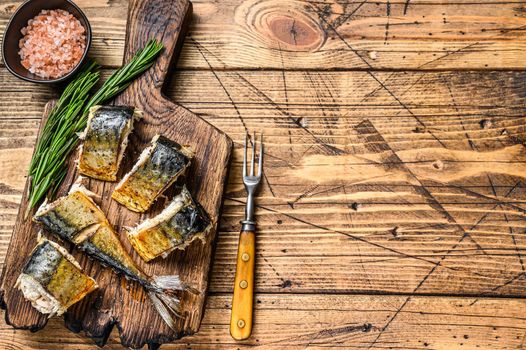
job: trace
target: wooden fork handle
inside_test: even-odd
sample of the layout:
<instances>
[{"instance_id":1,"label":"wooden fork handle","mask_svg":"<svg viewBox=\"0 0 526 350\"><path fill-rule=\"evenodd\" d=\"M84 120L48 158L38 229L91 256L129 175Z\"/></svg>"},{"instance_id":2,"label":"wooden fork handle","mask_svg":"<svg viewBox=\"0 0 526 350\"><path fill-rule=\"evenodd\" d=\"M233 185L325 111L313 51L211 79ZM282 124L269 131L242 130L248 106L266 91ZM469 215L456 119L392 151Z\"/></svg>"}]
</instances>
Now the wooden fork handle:
<instances>
[{"instance_id":1,"label":"wooden fork handle","mask_svg":"<svg viewBox=\"0 0 526 350\"><path fill-rule=\"evenodd\" d=\"M237 262L232 306L230 326L230 332L232 337L237 340L242 340L250 337L252 329L253 305L254 265L255 267L255 232L252 230L245 230L240 233L237 257Z\"/></svg>"}]
</instances>

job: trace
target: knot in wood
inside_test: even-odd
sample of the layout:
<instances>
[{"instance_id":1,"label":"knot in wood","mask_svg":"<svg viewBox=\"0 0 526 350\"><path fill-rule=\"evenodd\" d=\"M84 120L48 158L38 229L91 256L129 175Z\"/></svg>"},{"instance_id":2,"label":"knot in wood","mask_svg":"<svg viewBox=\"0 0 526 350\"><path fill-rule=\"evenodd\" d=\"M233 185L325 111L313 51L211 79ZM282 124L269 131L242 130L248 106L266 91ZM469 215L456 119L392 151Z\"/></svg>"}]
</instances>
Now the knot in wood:
<instances>
[{"instance_id":1,"label":"knot in wood","mask_svg":"<svg viewBox=\"0 0 526 350\"><path fill-rule=\"evenodd\" d=\"M266 46L279 50L310 52L318 50L326 42L326 34L322 26L319 18L313 15L303 3L292 1L285 2L274 0L250 0L245 2L237 8L235 16L237 23L245 28Z\"/></svg>"},{"instance_id":2,"label":"knot in wood","mask_svg":"<svg viewBox=\"0 0 526 350\"><path fill-rule=\"evenodd\" d=\"M316 46L322 40L324 35L319 28L312 27L311 25L300 18L296 18L287 16L276 16L270 20L269 24L270 34L279 41L293 48L302 48Z\"/></svg>"}]
</instances>

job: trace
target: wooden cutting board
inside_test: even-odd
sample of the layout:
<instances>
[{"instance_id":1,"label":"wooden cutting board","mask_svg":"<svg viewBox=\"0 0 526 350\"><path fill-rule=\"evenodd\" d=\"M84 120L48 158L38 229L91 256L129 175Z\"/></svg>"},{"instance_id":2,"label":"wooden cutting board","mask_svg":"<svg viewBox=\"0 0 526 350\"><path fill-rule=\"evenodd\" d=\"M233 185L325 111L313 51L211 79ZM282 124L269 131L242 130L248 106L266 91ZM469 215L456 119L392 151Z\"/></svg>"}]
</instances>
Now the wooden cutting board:
<instances>
[{"instance_id":1,"label":"wooden cutting board","mask_svg":"<svg viewBox=\"0 0 526 350\"><path fill-rule=\"evenodd\" d=\"M160 259L148 264L144 263L132 249L123 232L123 226L134 226L138 221L158 214L169 200L159 199L150 211L142 215L132 212L110 199L115 183L87 179L87 187L100 196L99 204L121 236L121 240L136 262L149 274L180 274L182 280L196 287L202 293L196 296L185 293L181 301L185 319L179 319L176 332L169 329L155 311L141 287L120 277L74 249L70 250L90 275L96 279L101 288L68 310L65 316L66 327L76 332L83 330L101 346L105 343L114 325L118 326L123 346L138 348L146 344L152 347L197 332L202 319L214 242L232 145L229 137L188 110L166 99L161 91L170 66L175 60L184 38L184 31L191 17L191 4L186 0L136 0L130 2L124 62L128 61L138 49L142 48L151 37L163 42L165 48L155 65L138 79L122 94L116 99L115 104L132 105L144 111L144 119L136 125L121 168L119 178L130 169L140 153L155 134L160 133L182 144L190 145L197 153L186 177L190 190L207 211L215 223L206 243L194 242L183 252L177 251L165 260ZM47 321L46 317L34 310L13 285L36 242L39 227L23 217L27 207L27 192L23 198L6 258L0 291L6 311L6 322L16 328L35 331L44 327ZM69 171L58 194L64 195L78 176L74 162L78 155L73 153L68 161ZM47 104L43 124L51 107Z\"/></svg>"}]
</instances>

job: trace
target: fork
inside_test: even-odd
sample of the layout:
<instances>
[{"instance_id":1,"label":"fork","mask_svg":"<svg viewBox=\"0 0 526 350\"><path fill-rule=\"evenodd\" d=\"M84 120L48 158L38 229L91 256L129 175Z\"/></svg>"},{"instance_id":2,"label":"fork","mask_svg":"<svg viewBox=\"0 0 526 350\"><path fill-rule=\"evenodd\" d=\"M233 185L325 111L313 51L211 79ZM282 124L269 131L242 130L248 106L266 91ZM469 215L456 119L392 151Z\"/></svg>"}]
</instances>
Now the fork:
<instances>
[{"instance_id":1,"label":"fork","mask_svg":"<svg viewBox=\"0 0 526 350\"><path fill-rule=\"evenodd\" d=\"M247 176L247 152L248 134L245 135L243 170L243 182L248 195L246 203L245 218L241 223L241 230L239 239L235 280L230 325L230 332L232 337L237 340L247 339L251 334L252 326L253 304L254 267L255 263L255 232L254 209L254 196L261 179L263 166L263 135L260 136L258 167L257 175L254 175L255 171L256 135L254 132L252 143L252 152L250 170L250 174Z\"/></svg>"}]
</instances>

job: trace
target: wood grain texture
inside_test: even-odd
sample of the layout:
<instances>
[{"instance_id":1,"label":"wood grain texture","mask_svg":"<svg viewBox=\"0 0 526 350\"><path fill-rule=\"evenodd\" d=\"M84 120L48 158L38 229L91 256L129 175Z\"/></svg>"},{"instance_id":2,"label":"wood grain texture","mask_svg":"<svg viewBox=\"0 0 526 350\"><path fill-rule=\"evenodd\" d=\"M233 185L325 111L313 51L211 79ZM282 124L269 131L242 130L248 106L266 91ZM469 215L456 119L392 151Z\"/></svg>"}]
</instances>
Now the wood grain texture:
<instances>
[{"instance_id":1,"label":"wood grain texture","mask_svg":"<svg viewBox=\"0 0 526 350\"><path fill-rule=\"evenodd\" d=\"M174 72L165 90L168 97L213 123L218 127L243 127L242 121L251 128L264 121L269 126L284 127L289 125L302 129L293 122L299 118L308 129L315 120L324 120L327 129L339 123L344 127L349 118L389 119L394 117L395 127L385 137L397 136L401 142L406 134L432 139L427 132L416 133L412 131L418 125L422 131L426 126L419 125L418 120L435 119L438 124L441 117L472 118L471 122L466 121L466 127L475 127L476 118L483 119L499 118L516 125L524 110L523 99L526 95L526 73L521 71L503 72L499 71L475 72L412 72L300 71L249 71L245 70L219 71L214 69L201 71L187 70ZM52 88L20 81L3 69L0 72L0 83L7 88L1 92L5 98L0 107L0 119L40 119L45 102L58 95ZM216 60L214 52L203 51L203 55L212 62ZM475 136L495 128L481 128L479 123ZM412 123L403 127L403 118L412 119ZM315 133L321 133L320 125L312 125ZM103 79L108 77L112 70L103 70ZM335 142L344 143L340 136ZM342 132L340 127L331 133ZM455 130L460 135L461 128ZM445 132L442 137L449 136Z\"/></svg>"},{"instance_id":2,"label":"wood grain texture","mask_svg":"<svg viewBox=\"0 0 526 350\"><path fill-rule=\"evenodd\" d=\"M228 333L230 295L209 296L200 332L193 336L182 339L174 344L163 345L160 349L247 349L255 347L262 349L366 349L378 338L373 349L522 349L526 343L525 334L526 323L523 310L526 305L524 299L509 299L442 297L412 297L406 302L407 296L324 295L298 295L265 294L256 296L254 330L251 339L241 342L235 342ZM21 332L14 334L11 328L0 324L0 338L6 341L2 344L11 350L40 349L53 349L59 340L61 349L85 350L94 348L83 335L64 331L62 323L57 319L52 319L46 328L37 333ZM109 337L106 349L122 349L115 330ZM405 301L406 306L401 312L396 312ZM389 328L382 330L389 321Z\"/></svg>"},{"instance_id":3,"label":"wood grain texture","mask_svg":"<svg viewBox=\"0 0 526 350\"><path fill-rule=\"evenodd\" d=\"M208 213L215 224L204 244L194 244L183 252L174 253L169 258L149 264L139 264L148 275L163 275L178 274L183 280L201 292L197 295L181 294L181 313L184 317L177 320L177 330L171 330L162 320L148 300L147 295L139 285L127 282L109 270L87 259L85 254L77 253L77 257L84 265L86 272L92 276L96 276L100 289L69 309L65 317L67 329L78 331L83 330L99 344L103 346L114 325L118 326L122 343L126 347L140 348L145 344L158 345L198 331L201 319L206 295L213 244L222 201L223 188L225 183L231 147L231 141L225 134L184 108L164 98L161 93L165 78L178 51L191 10L190 3L184 0L176 1L167 0L163 2L139 0L130 4L125 62L129 61L137 50L145 46L148 40L155 38L164 44L164 49L154 66L135 81L124 93L117 97L115 104L133 106L143 112L143 118L135 126L120 172L121 176L131 169L135 160L156 134L161 134L177 142L191 147L196 153L186 179L192 192ZM36 330L43 328L47 320L45 316L38 313L13 286L28 255L35 243L39 228L24 216L27 202L24 196L5 263L2 285L3 298L6 308L6 322L16 328ZM133 227L147 216L132 212L110 199L115 184L89 179L87 187L101 198L99 204L116 230L125 236L123 227ZM70 169L59 191L59 195L65 194L78 176L74 161L79 155L73 154L69 159ZM168 202L166 198L157 202L149 213L150 217L157 215ZM132 251L129 242L120 237L128 251Z\"/></svg>"},{"instance_id":4,"label":"wood grain texture","mask_svg":"<svg viewBox=\"0 0 526 350\"><path fill-rule=\"evenodd\" d=\"M287 348L524 349L524 324L526 229L525 143L526 139L524 49L524 1L465 1L409 0L351 1L193 0L194 13L176 70L164 90L167 96L231 136L235 145L210 280L210 296L200 332L162 349ZM0 261L5 256L25 181L20 175L26 172L44 103L57 96L56 90L15 80L2 67L0 77ZM237 245L245 197L240 177L244 131L262 130L266 136L266 176L256 212L258 224L255 284L255 319L253 336L245 342L234 342L228 332ZM105 66L104 77L122 62L128 1L78 0L95 28L92 55ZM60 321L54 320L38 334L16 331L3 324L0 336L12 348L91 348L91 340L65 330ZM0 23L4 23L19 2L0 0ZM108 338L108 348L121 348L116 329Z\"/></svg>"},{"instance_id":5,"label":"wood grain texture","mask_svg":"<svg viewBox=\"0 0 526 350\"><path fill-rule=\"evenodd\" d=\"M194 17L178 67L208 69L208 63L201 58L199 46L216 53L224 63L213 68L336 69L483 69L490 68L525 69L525 64L521 54L526 45L524 33L526 18L523 2L497 0L447 2L438 0L422 1L334 1L227 0L220 3L208 0L194 1ZM119 66L124 48L127 0L101 1L80 0L76 2L85 10L94 31L92 54L104 65ZM0 0L0 31L4 28L10 16L21 1Z\"/></svg>"},{"instance_id":6,"label":"wood grain texture","mask_svg":"<svg viewBox=\"0 0 526 350\"><path fill-rule=\"evenodd\" d=\"M365 72L287 72L285 81L281 72L229 71L225 72L177 71L167 90L168 95L229 134L234 140L235 146L210 286L212 292L231 292L234 279L239 223L243 216L245 195L240 179L244 130L261 130L268 136L266 148L266 177L258 203L257 267L255 284L256 292L339 292L512 295L524 296L523 264L526 252L524 213L526 196L523 183L525 164L524 142L526 135L523 100L525 72L417 72L375 73L401 102L395 99ZM16 105L8 97L0 109L0 130L5 136L1 150L5 164L3 179L7 193L1 196L5 230L0 237L8 241L23 184L19 175L25 172L36 129L35 119L12 119L9 115ZM40 95L28 85L0 75L13 90L28 100L38 101ZM439 260L440 264L415 292L416 287ZM21 113L31 117L33 106L29 105ZM471 234L455 246L465 230ZM15 131L21 120L21 132ZM441 258L453 248L448 257Z\"/></svg>"}]
</instances>

